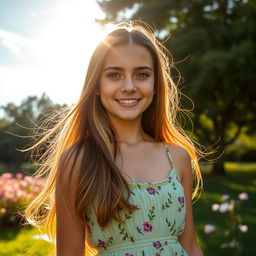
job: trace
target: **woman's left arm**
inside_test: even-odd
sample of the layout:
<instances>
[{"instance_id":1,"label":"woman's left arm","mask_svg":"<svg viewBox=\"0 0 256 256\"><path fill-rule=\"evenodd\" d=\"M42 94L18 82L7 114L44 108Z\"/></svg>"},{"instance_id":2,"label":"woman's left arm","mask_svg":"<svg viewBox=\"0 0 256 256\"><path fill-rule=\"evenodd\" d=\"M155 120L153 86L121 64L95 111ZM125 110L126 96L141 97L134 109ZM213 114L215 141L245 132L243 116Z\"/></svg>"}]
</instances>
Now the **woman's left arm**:
<instances>
[{"instance_id":1,"label":"woman's left arm","mask_svg":"<svg viewBox=\"0 0 256 256\"><path fill-rule=\"evenodd\" d=\"M181 164L181 169L182 183L184 190L186 204L185 227L184 231L180 237L179 235L179 241L183 247L187 252L189 256L203 256L203 253L198 244L195 233L193 217L192 202L193 177L193 175L190 156L186 150L182 149L180 154L182 159Z\"/></svg>"}]
</instances>

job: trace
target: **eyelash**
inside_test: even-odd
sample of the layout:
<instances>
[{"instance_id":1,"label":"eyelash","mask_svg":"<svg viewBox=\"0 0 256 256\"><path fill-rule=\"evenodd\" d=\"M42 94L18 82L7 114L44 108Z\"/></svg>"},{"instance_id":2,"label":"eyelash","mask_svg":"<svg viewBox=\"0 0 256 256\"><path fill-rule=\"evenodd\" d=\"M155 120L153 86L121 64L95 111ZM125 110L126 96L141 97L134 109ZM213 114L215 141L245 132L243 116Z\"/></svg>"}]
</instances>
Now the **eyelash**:
<instances>
[{"instance_id":1,"label":"eyelash","mask_svg":"<svg viewBox=\"0 0 256 256\"><path fill-rule=\"evenodd\" d=\"M137 74L139 77L140 78L146 79L146 78L150 77L150 74L146 72L142 72ZM141 75L142 75L142 76L141 77Z\"/></svg>"},{"instance_id":2,"label":"eyelash","mask_svg":"<svg viewBox=\"0 0 256 256\"><path fill-rule=\"evenodd\" d=\"M137 74L136 73L136 77L140 78L145 79L151 76L150 75L150 74L146 72L141 72ZM116 79L120 77L121 75L115 72L111 73L110 73L106 75L106 77L112 79Z\"/></svg>"},{"instance_id":3,"label":"eyelash","mask_svg":"<svg viewBox=\"0 0 256 256\"><path fill-rule=\"evenodd\" d=\"M118 77L116 76L121 76L117 73L113 73L115 72L111 73L110 73L105 76L108 78L114 79Z\"/></svg>"}]
</instances>

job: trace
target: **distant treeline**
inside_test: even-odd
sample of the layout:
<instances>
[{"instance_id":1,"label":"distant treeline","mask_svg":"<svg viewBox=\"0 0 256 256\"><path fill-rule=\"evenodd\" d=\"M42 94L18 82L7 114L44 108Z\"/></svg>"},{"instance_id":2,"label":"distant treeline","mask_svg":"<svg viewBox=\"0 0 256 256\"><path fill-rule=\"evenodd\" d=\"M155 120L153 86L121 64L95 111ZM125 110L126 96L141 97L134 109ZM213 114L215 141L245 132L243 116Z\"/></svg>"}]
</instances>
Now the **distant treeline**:
<instances>
[{"instance_id":1,"label":"distant treeline","mask_svg":"<svg viewBox=\"0 0 256 256\"><path fill-rule=\"evenodd\" d=\"M52 114L60 109L60 108L67 107L67 105L61 105L53 103L50 99L45 93L40 97L34 96L30 96L23 100L21 104L17 106L13 103L9 103L5 106L0 106L4 112L4 116L0 120L0 164L2 165L2 169L5 168L9 170L18 169L25 165L24 163L30 162L30 156L28 152L24 152L18 151L29 147L34 144L39 137L39 133L44 130L38 128L44 123L44 121L48 120L48 126L54 123L54 118L50 123L49 120L50 114ZM46 126L46 123L43 125ZM50 127L43 127L48 128Z\"/></svg>"},{"instance_id":2,"label":"distant treeline","mask_svg":"<svg viewBox=\"0 0 256 256\"><path fill-rule=\"evenodd\" d=\"M5 106L0 106L4 112L4 116L0 120L0 166L9 170L17 169L18 172L22 166L30 161L29 154L16 150L27 148L35 143L42 131L40 128L44 122L44 128L48 128L56 122L56 118L49 119L51 115L57 115L58 110L65 108L67 105L54 104L44 93L41 97L33 96L28 97L18 106L13 103L9 103ZM224 150L224 154L217 160L228 161L255 161L256 149L256 133L251 132L249 125L244 125L239 126L239 121L236 125L231 118L228 124L219 132L213 124L213 120L208 117L204 114L200 114L194 113L195 117L192 119L193 125L193 139L197 141L204 146L209 147L209 151L215 149L216 153L208 159L212 159L219 156L220 139L217 141L218 134L222 136L221 141L232 141L232 143L228 143L221 145ZM191 121L183 114L182 119L183 126L190 135L191 132ZM208 140L205 140L207 130ZM246 115L244 115L244 124L246 120ZM239 135L237 132L239 129Z\"/></svg>"}]
</instances>

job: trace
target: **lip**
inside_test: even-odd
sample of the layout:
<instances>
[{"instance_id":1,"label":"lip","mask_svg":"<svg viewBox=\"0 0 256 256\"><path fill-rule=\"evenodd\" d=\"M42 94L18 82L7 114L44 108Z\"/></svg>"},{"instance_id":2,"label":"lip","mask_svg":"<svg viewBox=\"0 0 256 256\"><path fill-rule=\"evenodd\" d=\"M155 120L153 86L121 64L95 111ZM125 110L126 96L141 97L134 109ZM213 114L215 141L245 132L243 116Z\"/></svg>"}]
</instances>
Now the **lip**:
<instances>
[{"instance_id":1,"label":"lip","mask_svg":"<svg viewBox=\"0 0 256 256\"><path fill-rule=\"evenodd\" d=\"M140 100L142 98L117 98L119 99L114 99L117 100Z\"/></svg>"},{"instance_id":2,"label":"lip","mask_svg":"<svg viewBox=\"0 0 256 256\"><path fill-rule=\"evenodd\" d=\"M127 107L132 107L137 105L141 99L142 98L123 98L121 99L115 99L115 100L120 106ZM124 100L134 100L135 102L128 103L122 102L120 102Z\"/></svg>"}]
</instances>

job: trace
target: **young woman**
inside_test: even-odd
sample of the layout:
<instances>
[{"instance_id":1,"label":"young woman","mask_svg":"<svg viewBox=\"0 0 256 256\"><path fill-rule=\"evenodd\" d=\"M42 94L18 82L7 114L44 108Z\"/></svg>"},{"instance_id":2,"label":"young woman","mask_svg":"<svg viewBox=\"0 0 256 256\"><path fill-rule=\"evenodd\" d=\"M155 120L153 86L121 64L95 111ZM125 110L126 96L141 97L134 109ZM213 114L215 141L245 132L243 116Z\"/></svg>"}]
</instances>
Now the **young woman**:
<instances>
[{"instance_id":1,"label":"young woman","mask_svg":"<svg viewBox=\"0 0 256 256\"><path fill-rule=\"evenodd\" d=\"M82 93L77 103L59 123L39 141L35 147L46 141L50 146L44 153L44 164L37 173L37 177L47 174L46 184L38 197L27 207L25 215L28 222L37 227L46 223L48 232L54 243L53 255L56 251L58 256L102 255L117 256L168 256L202 256L203 254L196 241L192 210L192 199L197 193L202 181L197 156L203 154L195 145L178 124L176 118L177 113L182 110L179 106L179 91L170 74L173 63L169 53L154 36L152 31L142 23L134 22L126 22L117 25L96 48L90 60ZM193 178L197 186L193 188ZM54 235L56 229L56 242Z\"/></svg>"}]
</instances>

